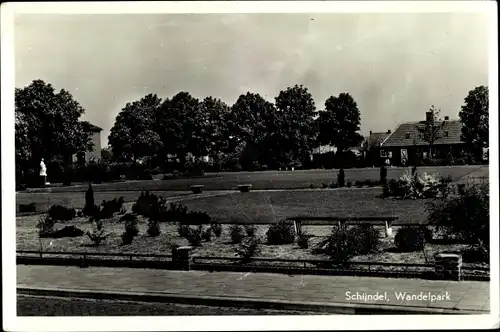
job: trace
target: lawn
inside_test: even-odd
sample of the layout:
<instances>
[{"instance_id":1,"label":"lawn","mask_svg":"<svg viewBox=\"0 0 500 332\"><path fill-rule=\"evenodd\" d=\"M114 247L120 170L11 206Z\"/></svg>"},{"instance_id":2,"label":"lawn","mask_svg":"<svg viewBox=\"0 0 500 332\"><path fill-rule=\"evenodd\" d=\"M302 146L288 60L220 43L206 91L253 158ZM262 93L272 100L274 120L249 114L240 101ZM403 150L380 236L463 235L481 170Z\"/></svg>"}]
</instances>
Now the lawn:
<instances>
[{"instance_id":1,"label":"lawn","mask_svg":"<svg viewBox=\"0 0 500 332\"><path fill-rule=\"evenodd\" d=\"M399 217L398 223L426 223L425 200L404 200L384 199L379 197L382 193L381 188L370 188L368 189L322 189L307 191L277 191L238 193L188 200L181 202L189 208L187 209L207 212L214 219L225 222L237 220L250 223L257 220L261 222L273 222L290 217L301 216L332 216L347 217L380 216L395 215Z\"/></svg>"},{"instance_id":2,"label":"lawn","mask_svg":"<svg viewBox=\"0 0 500 332\"><path fill-rule=\"evenodd\" d=\"M133 181L99 184L94 185L94 191L139 191L143 190L158 191L172 191L189 190L191 185L199 184L205 186L205 190L227 190L234 189L240 184L252 184L253 189L290 189L309 188L311 185L318 188L325 184L329 184L333 181L337 181L338 170L298 170L296 171L273 171L251 172L231 172L215 174L208 174L204 177L184 179ZM453 180L457 181L473 173L488 175L488 166L450 166L448 167L419 167L418 172L436 173L442 176L451 176ZM352 182L366 180L379 180L380 172L379 168L365 168L361 169L345 169L345 180ZM65 187L56 187L49 189L53 192L83 192L87 189L86 185ZM387 178L391 179L398 178L409 168L389 168Z\"/></svg>"}]
</instances>

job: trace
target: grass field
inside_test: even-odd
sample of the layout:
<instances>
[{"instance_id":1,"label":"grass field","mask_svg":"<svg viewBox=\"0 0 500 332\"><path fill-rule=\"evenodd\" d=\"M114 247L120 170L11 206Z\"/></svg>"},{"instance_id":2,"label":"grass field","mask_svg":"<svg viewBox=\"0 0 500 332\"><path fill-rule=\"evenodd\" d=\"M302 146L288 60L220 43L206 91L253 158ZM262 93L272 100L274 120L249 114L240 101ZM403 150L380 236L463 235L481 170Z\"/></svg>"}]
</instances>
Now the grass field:
<instances>
[{"instance_id":1,"label":"grass field","mask_svg":"<svg viewBox=\"0 0 500 332\"><path fill-rule=\"evenodd\" d=\"M426 223L425 200L402 200L384 199L379 197L382 193L381 188L370 188L368 189L335 189L304 191L274 191L239 193L189 200L182 202L190 210L205 211L213 218L223 221L229 221L236 220L251 223L255 221L273 222L290 217L303 216L332 216L347 217L380 216L395 215L399 217L398 223Z\"/></svg>"},{"instance_id":2,"label":"grass field","mask_svg":"<svg viewBox=\"0 0 500 332\"><path fill-rule=\"evenodd\" d=\"M312 185L317 188L337 180L337 170L299 170L295 171L275 171L253 172L231 172L216 174L208 174L204 177L184 179L134 181L98 184L93 186L95 191L139 191L143 190L158 191L172 191L189 190L191 185L199 184L205 186L205 190L229 190L234 189L241 184L252 184L253 189L293 189L308 188ZM458 181L470 175L488 176L488 166L451 166L449 167L419 167L418 172L436 173L440 176L451 176L454 181ZM345 169L346 181L352 182L366 180L379 180L380 172L379 168L365 168L361 169ZM77 186L49 188L53 192L84 192L87 188L86 184ZM409 168L389 168L387 178L391 179L398 178Z\"/></svg>"}]
</instances>

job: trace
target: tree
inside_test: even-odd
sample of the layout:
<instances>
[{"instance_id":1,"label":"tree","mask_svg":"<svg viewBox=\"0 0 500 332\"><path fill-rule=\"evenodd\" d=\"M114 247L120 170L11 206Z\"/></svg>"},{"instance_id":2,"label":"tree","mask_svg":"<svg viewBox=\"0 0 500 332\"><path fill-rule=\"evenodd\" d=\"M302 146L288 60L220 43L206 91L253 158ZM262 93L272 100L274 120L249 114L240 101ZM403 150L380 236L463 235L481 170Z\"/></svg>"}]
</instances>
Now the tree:
<instances>
[{"instance_id":1,"label":"tree","mask_svg":"<svg viewBox=\"0 0 500 332\"><path fill-rule=\"evenodd\" d=\"M436 109L434 105L432 105L429 111L430 114L427 120L423 126L417 126L417 130L420 138L429 144L429 157L432 158L433 156L433 151L432 149L434 144L441 136L440 132L446 122L439 120L440 109Z\"/></svg>"},{"instance_id":2,"label":"tree","mask_svg":"<svg viewBox=\"0 0 500 332\"><path fill-rule=\"evenodd\" d=\"M190 153L194 156L199 157L207 155L209 150L210 139L208 131L209 118L208 114L204 114L201 110L199 101L186 92L179 92L170 100L164 101L160 107L157 115L158 133L163 145L163 150L165 154L169 154L177 156L180 160L183 168L184 167L188 153Z\"/></svg>"},{"instance_id":3,"label":"tree","mask_svg":"<svg viewBox=\"0 0 500 332\"><path fill-rule=\"evenodd\" d=\"M281 123L279 134L281 135L280 146L280 150L288 155L289 161L296 162L304 162L308 160L314 144L316 140L317 134L314 117L317 113L314 100L307 88L301 85L296 85L280 92L275 101Z\"/></svg>"},{"instance_id":4,"label":"tree","mask_svg":"<svg viewBox=\"0 0 500 332\"><path fill-rule=\"evenodd\" d=\"M482 149L489 147L489 101L488 97L489 93L488 87L484 86L480 86L470 91L465 99L465 103L458 114L463 125L462 130L461 139L468 144L470 151L477 157L481 157Z\"/></svg>"},{"instance_id":5,"label":"tree","mask_svg":"<svg viewBox=\"0 0 500 332\"><path fill-rule=\"evenodd\" d=\"M15 88L15 140L16 162L23 172L31 167L38 167L41 157L48 161L59 157L66 163L71 162L71 156L79 151L90 151L93 146L89 133L85 131L79 118L84 114L84 110L68 91L62 89L57 93L52 85L41 80L34 80L31 84L23 88Z\"/></svg>"},{"instance_id":6,"label":"tree","mask_svg":"<svg viewBox=\"0 0 500 332\"><path fill-rule=\"evenodd\" d=\"M139 100L131 103L127 103L118 115L112 128L108 139L113 155L122 160L135 160L142 157L151 156L160 151L161 145L161 141L156 129L156 116L158 107L161 103L161 99L155 94L149 94Z\"/></svg>"},{"instance_id":7,"label":"tree","mask_svg":"<svg viewBox=\"0 0 500 332\"><path fill-rule=\"evenodd\" d=\"M226 121L228 120L230 112L229 106L219 99L216 99L211 97L207 97L200 104L200 113L205 116L207 120L205 130L209 138L210 144L208 147L209 153L213 159L215 165L220 165L220 154L224 152L229 152L230 149L229 140L230 133L227 127Z\"/></svg>"},{"instance_id":8,"label":"tree","mask_svg":"<svg viewBox=\"0 0 500 332\"><path fill-rule=\"evenodd\" d=\"M321 145L331 145L337 147L337 153L342 153L347 149L358 145L363 141L363 137L359 134L360 126L360 113L356 103L352 96L347 93L341 93L338 97L332 96L325 101L325 111L319 113L317 124L319 132L318 141Z\"/></svg>"},{"instance_id":9,"label":"tree","mask_svg":"<svg viewBox=\"0 0 500 332\"><path fill-rule=\"evenodd\" d=\"M262 96L248 92L240 96L232 107L231 112L227 122L231 140L232 147L236 147L243 146L242 154L244 167L248 167L251 163L256 162L270 166L269 164L274 162L271 151L276 150L276 144L272 142L280 126L276 110L273 104L265 100Z\"/></svg>"}]
</instances>

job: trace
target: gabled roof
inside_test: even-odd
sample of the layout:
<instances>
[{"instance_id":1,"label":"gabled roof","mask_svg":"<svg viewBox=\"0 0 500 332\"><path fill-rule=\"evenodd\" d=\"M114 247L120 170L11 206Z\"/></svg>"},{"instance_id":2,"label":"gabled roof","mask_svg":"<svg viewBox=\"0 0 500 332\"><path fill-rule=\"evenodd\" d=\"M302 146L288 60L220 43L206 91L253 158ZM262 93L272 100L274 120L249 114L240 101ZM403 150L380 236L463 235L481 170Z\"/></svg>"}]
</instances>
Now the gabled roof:
<instances>
[{"instance_id":1,"label":"gabled roof","mask_svg":"<svg viewBox=\"0 0 500 332\"><path fill-rule=\"evenodd\" d=\"M366 139L369 144L377 142L381 143L391 134L387 132L377 132L375 133L371 133Z\"/></svg>"},{"instance_id":2,"label":"gabled roof","mask_svg":"<svg viewBox=\"0 0 500 332\"><path fill-rule=\"evenodd\" d=\"M88 132L98 132L102 131L102 128L99 127L94 125L87 121L82 121L81 123L84 130Z\"/></svg>"},{"instance_id":3,"label":"gabled roof","mask_svg":"<svg viewBox=\"0 0 500 332\"><path fill-rule=\"evenodd\" d=\"M418 130L418 127L422 128L426 125L424 120L419 122L409 122L400 124L384 141L381 145L385 147L396 146L428 145L430 144L422 139ZM439 138L434 143L434 145L445 144L460 144L464 142L461 139L461 133L462 123L458 120L445 120L443 126L438 133Z\"/></svg>"}]
</instances>

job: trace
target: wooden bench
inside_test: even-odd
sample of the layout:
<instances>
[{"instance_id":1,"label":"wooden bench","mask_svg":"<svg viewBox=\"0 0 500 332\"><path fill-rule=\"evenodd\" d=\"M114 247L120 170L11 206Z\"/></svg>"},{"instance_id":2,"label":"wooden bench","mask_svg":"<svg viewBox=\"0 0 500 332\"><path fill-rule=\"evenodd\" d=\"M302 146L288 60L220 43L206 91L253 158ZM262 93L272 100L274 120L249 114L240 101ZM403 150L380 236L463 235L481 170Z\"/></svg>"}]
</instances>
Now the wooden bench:
<instances>
[{"instance_id":1,"label":"wooden bench","mask_svg":"<svg viewBox=\"0 0 500 332\"><path fill-rule=\"evenodd\" d=\"M239 191L243 193L245 192L249 192L251 187L253 186L250 184L244 184L242 185L238 185L238 187Z\"/></svg>"},{"instance_id":2,"label":"wooden bench","mask_svg":"<svg viewBox=\"0 0 500 332\"><path fill-rule=\"evenodd\" d=\"M191 190L194 194L198 194L202 193L204 186L205 185L193 185L189 188L191 188Z\"/></svg>"},{"instance_id":3,"label":"wooden bench","mask_svg":"<svg viewBox=\"0 0 500 332\"><path fill-rule=\"evenodd\" d=\"M374 225L383 225L385 228L385 237L390 237L393 235L392 228L393 222L399 218L396 216L375 216L353 217L307 217L297 216L299 217L287 218L287 221L293 222L296 235L299 236L302 234L301 227L304 225L312 225L316 226L327 225L336 225L339 227L343 227L347 224L352 225L361 225L365 224Z\"/></svg>"}]
</instances>

